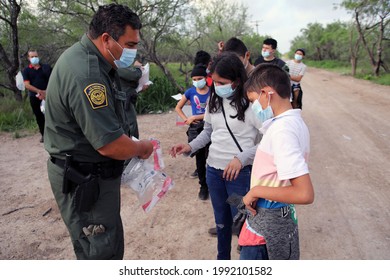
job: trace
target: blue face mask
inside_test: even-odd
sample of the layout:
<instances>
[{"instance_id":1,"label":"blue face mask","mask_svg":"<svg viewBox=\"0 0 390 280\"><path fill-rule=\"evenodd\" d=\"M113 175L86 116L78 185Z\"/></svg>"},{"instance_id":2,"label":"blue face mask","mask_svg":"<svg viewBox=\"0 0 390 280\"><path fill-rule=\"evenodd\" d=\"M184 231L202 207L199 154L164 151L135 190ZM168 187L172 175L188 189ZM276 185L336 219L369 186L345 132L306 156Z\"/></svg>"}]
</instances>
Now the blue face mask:
<instances>
[{"instance_id":1,"label":"blue face mask","mask_svg":"<svg viewBox=\"0 0 390 280\"><path fill-rule=\"evenodd\" d=\"M232 96L235 90L232 89L232 85L230 84L223 85L219 86L216 86L214 82L214 85L216 94L222 98L228 98Z\"/></svg>"},{"instance_id":2,"label":"blue face mask","mask_svg":"<svg viewBox=\"0 0 390 280\"><path fill-rule=\"evenodd\" d=\"M272 118L274 116L273 111L269 103L271 102L268 102L268 105L266 109L262 109L262 107L257 98L253 103L251 107L252 110L258 119L263 123L267 120Z\"/></svg>"},{"instance_id":3,"label":"blue face mask","mask_svg":"<svg viewBox=\"0 0 390 280\"><path fill-rule=\"evenodd\" d=\"M121 59L117 60L115 58L109 50L108 51L114 60L114 62L118 69L119 68L126 68L130 66L134 61L136 57L137 51L137 49L122 48L118 42L113 39L122 49L122 53L120 58Z\"/></svg>"},{"instance_id":4,"label":"blue face mask","mask_svg":"<svg viewBox=\"0 0 390 280\"><path fill-rule=\"evenodd\" d=\"M294 60L301 61L303 58L303 56L298 54L295 54L294 58L296 59Z\"/></svg>"},{"instance_id":5,"label":"blue face mask","mask_svg":"<svg viewBox=\"0 0 390 280\"><path fill-rule=\"evenodd\" d=\"M270 52L268 51L262 51L262 55L265 59L266 58L270 56Z\"/></svg>"},{"instance_id":6,"label":"blue face mask","mask_svg":"<svg viewBox=\"0 0 390 280\"><path fill-rule=\"evenodd\" d=\"M32 63L30 64L37 65L39 64L39 57L32 57L30 61Z\"/></svg>"},{"instance_id":7,"label":"blue face mask","mask_svg":"<svg viewBox=\"0 0 390 280\"><path fill-rule=\"evenodd\" d=\"M206 83L206 81L203 77L203 79L197 81L193 81L193 85L197 88L201 89L205 87Z\"/></svg>"}]
</instances>

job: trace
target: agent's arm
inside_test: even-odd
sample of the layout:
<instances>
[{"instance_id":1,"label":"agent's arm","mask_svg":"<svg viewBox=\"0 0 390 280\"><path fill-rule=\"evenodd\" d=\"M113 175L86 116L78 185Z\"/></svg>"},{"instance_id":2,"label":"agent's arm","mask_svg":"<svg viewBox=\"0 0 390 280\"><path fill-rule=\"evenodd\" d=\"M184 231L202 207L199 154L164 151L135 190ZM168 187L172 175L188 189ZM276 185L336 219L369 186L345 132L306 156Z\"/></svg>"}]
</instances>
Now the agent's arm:
<instances>
[{"instance_id":1,"label":"agent's arm","mask_svg":"<svg viewBox=\"0 0 390 280\"><path fill-rule=\"evenodd\" d=\"M97 150L101 155L114 159L119 160L125 160L134 157L138 157L142 159L146 159L150 156L153 151L153 146L150 140L146 140L134 141L130 138L123 134L122 136L102 147Z\"/></svg>"}]
</instances>

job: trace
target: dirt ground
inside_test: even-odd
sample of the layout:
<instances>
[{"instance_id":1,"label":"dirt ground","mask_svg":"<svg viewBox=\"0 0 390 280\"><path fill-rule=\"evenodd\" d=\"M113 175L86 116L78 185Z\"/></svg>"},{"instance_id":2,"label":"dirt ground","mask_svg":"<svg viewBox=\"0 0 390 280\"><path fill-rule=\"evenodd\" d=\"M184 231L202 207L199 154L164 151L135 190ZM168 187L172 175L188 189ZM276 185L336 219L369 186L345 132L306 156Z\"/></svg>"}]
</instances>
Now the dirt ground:
<instances>
[{"instance_id":1,"label":"dirt ground","mask_svg":"<svg viewBox=\"0 0 390 280\"><path fill-rule=\"evenodd\" d=\"M390 129L390 87L381 86L321 70L309 68L302 82L304 92L303 103L303 116L309 127L311 135L310 169L316 195L314 204L297 207L299 221L302 259L390 259ZM195 169L195 160L182 157L171 159L167 152L171 145L186 141L185 127L175 125L176 113L165 113L160 115L139 115L141 138L155 137L162 142L166 171L174 180L175 186L157 205L149 214L142 211L134 193L128 188L122 186L122 216L125 234L125 259L159 260L164 259L216 259L216 238L210 237L206 231L214 224L210 200L200 201L197 197L198 187L197 180L188 177ZM28 260L33 259L75 259L67 231L62 221L48 182L46 164L48 156L39 140L38 134L15 139L9 134L0 134L0 259ZM233 250L232 259L238 259L237 251ZM237 239L233 238L233 248L237 245Z\"/></svg>"}]
</instances>

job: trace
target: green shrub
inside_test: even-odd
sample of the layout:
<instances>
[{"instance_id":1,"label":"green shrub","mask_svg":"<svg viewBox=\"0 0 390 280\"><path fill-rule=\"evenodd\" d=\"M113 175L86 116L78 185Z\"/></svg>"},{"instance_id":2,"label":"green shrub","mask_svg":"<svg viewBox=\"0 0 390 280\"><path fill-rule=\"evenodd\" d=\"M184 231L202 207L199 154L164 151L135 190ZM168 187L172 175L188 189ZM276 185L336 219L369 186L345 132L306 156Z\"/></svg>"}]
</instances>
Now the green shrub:
<instances>
[{"instance_id":1,"label":"green shrub","mask_svg":"<svg viewBox=\"0 0 390 280\"><path fill-rule=\"evenodd\" d=\"M153 84L144 92L140 94L137 100L136 106L136 110L138 114L164 112L176 106L177 101L170 96L177 94L177 89L170 83L166 77L162 76L158 76L152 80Z\"/></svg>"},{"instance_id":2,"label":"green shrub","mask_svg":"<svg viewBox=\"0 0 390 280\"><path fill-rule=\"evenodd\" d=\"M167 66L168 69L179 85L180 85L185 88L187 87L186 82L186 78L184 74L180 72L180 63L169 63ZM163 77L165 76L160 68L156 65L152 63L150 65L150 78L153 79L159 77ZM192 70L193 65L186 64L188 65L183 66L183 71L187 72Z\"/></svg>"},{"instance_id":3,"label":"green shrub","mask_svg":"<svg viewBox=\"0 0 390 280\"><path fill-rule=\"evenodd\" d=\"M356 75L357 78L368 80L370 81L378 84L390 86L390 73L386 73L382 74L378 77L370 73L370 74L365 73L361 72Z\"/></svg>"},{"instance_id":4,"label":"green shrub","mask_svg":"<svg viewBox=\"0 0 390 280\"><path fill-rule=\"evenodd\" d=\"M9 132L14 132L16 138L21 137L20 130L29 130L33 131L37 130L37 126L28 98L23 100L22 102L16 101L12 96L5 95L5 97L1 98L0 105L0 131Z\"/></svg>"},{"instance_id":5,"label":"green shrub","mask_svg":"<svg viewBox=\"0 0 390 280\"><path fill-rule=\"evenodd\" d=\"M305 64L310 67L321 68L329 70L345 75L351 75L351 65L346 62L342 62L338 61L330 60L317 61L305 60ZM356 71L356 78L361 79L368 80L378 84L385 85L390 85L390 73L383 73L378 77L372 74L370 65L366 64L366 65L358 67Z\"/></svg>"},{"instance_id":6,"label":"green shrub","mask_svg":"<svg viewBox=\"0 0 390 280\"><path fill-rule=\"evenodd\" d=\"M151 113L164 112L169 110L175 107L178 102L170 96L178 94L177 88L171 84L162 71L159 67L154 64L150 64L150 79L153 83L148 89L148 90L140 94L137 100L136 107L137 114ZM169 63L167 67L172 74L172 75L180 85L186 88L185 76L179 71L180 67L180 63ZM183 69L186 71L193 66L188 65Z\"/></svg>"}]
</instances>

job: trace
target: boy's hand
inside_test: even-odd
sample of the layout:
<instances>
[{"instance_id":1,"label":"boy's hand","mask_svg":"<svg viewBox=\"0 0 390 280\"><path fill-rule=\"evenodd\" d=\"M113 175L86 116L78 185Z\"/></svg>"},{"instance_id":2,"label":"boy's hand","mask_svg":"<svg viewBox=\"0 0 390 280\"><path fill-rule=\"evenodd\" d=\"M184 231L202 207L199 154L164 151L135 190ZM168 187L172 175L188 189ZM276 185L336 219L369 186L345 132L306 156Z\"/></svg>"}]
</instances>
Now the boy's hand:
<instances>
[{"instance_id":1,"label":"boy's hand","mask_svg":"<svg viewBox=\"0 0 390 280\"><path fill-rule=\"evenodd\" d=\"M258 200L258 198L254 197L253 194L253 189L251 189L243 198L243 202L248 210L254 215L256 215L256 204Z\"/></svg>"},{"instance_id":2,"label":"boy's hand","mask_svg":"<svg viewBox=\"0 0 390 280\"><path fill-rule=\"evenodd\" d=\"M176 155L182 155L180 154L191 152L191 147L187 144L177 144L170 149L169 153L172 157L176 157Z\"/></svg>"}]
</instances>

